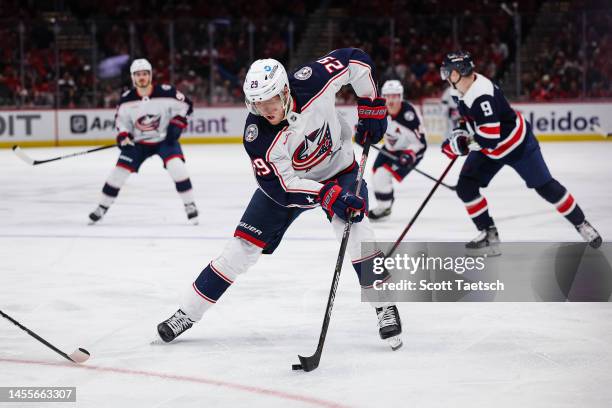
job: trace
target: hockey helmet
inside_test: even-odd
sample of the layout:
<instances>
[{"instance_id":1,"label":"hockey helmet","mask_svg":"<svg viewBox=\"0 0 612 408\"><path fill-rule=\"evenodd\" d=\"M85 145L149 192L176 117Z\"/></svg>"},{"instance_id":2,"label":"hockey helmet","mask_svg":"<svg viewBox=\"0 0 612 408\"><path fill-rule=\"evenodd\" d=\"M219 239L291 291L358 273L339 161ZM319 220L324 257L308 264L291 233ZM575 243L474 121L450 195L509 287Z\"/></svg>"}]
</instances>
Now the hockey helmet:
<instances>
[{"instance_id":1,"label":"hockey helmet","mask_svg":"<svg viewBox=\"0 0 612 408\"><path fill-rule=\"evenodd\" d=\"M152 66L147 59L141 58L143 59L135 59L132 63L130 67L130 75L131 75L134 86L136 86L135 80L134 79L134 75L136 72L143 71L149 71L151 76L152 76Z\"/></svg>"},{"instance_id":2,"label":"hockey helmet","mask_svg":"<svg viewBox=\"0 0 612 408\"><path fill-rule=\"evenodd\" d=\"M246 75L243 89L245 96L245 103L249 111L254 114L259 115L254 103L261 102L269 100L278 95L280 96L285 113L289 113L291 96L285 97L284 88L289 89L289 83L287 74L283 65L278 61L274 59L260 59L252 63Z\"/></svg>"},{"instance_id":3,"label":"hockey helmet","mask_svg":"<svg viewBox=\"0 0 612 408\"><path fill-rule=\"evenodd\" d=\"M402 95L403 98L404 89L400 81L398 80L388 80L383 84L381 92L382 96L396 94Z\"/></svg>"},{"instance_id":4,"label":"hockey helmet","mask_svg":"<svg viewBox=\"0 0 612 408\"><path fill-rule=\"evenodd\" d=\"M462 77L470 75L473 71L475 66L471 56L469 52L461 51L455 51L447 54L444 59L440 68L440 73L442 80L447 80L450 76L453 70L457 71Z\"/></svg>"}]
</instances>

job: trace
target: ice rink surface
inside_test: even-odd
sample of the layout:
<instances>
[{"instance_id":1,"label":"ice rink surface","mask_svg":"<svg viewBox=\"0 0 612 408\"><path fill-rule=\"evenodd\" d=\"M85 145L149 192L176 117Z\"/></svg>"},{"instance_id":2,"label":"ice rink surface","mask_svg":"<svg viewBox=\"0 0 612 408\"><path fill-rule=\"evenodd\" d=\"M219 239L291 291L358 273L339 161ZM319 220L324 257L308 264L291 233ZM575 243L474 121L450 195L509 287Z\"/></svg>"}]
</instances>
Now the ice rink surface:
<instances>
[{"instance_id":1,"label":"ice rink surface","mask_svg":"<svg viewBox=\"0 0 612 408\"><path fill-rule=\"evenodd\" d=\"M356 407L612 407L612 308L610 304L531 303L404 303L399 305L404 327L404 347L394 353L378 337L375 313L362 302L353 269L345 263L321 365L312 373L290 371L299 354L311 355L316 345L339 245L320 209L311 210L296 221L273 256L264 258L234 284L202 321L171 345L151 345L157 324L175 312L180 298L203 267L223 249L256 186L249 161L241 145L184 146L200 214L200 226L189 226L174 186L157 157L150 159L128 182L100 225L87 226L87 214L95 208L103 184L118 155L113 150L33 167L18 160L10 150L0 150L0 308L67 352L83 346L93 355L82 367L69 364L5 320L0 319L0 386L76 386L78 407L238 407L333 406ZM569 189L606 241L612 236L612 143L546 143L541 146L554 176ZM485 193L503 241L579 241L577 232L510 169L502 169ZM440 188L406 239L467 241L477 234L462 204L452 191ZM431 181L413 172L397 189L393 214L388 222L374 224L379 240L394 240L432 187ZM449 161L432 145L419 168L437 176ZM44 158L84 148L27 149L34 158ZM454 185L460 167L458 162L446 181Z\"/></svg>"}]
</instances>

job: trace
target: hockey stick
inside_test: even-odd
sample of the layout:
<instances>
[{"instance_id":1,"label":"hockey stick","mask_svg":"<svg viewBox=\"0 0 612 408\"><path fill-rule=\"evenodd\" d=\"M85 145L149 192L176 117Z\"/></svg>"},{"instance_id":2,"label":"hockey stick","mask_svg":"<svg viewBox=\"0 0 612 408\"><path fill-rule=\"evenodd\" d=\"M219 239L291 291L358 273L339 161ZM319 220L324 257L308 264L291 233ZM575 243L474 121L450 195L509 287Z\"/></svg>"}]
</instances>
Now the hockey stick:
<instances>
[{"instance_id":1,"label":"hockey stick","mask_svg":"<svg viewBox=\"0 0 612 408\"><path fill-rule=\"evenodd\" d=\"M70 354L67 354L57 348L38 335L27 328L0 310L0 315L1 315L24 331L49 348L68 360L75 363L82 363L88 360L91 354L86 350L82 348L79 348Z\"/></svg>"},{"instance_id":2,"label":"hockey stick","mask_svg":"<svg viewBox=\"0 0 612 408\"><path fill-rule=\"evenodd\" d=\"M422 211L434 193L457 159L457 157L452 159L440 177L436 181L436 183L414 215L403 231L400 236L395 242L391 249L385 256L385 258L390 258L399 245Z\"/></svg>"},{"instance_id":3,"label":"hockey stick","mask_svg":"<svg viewBox=\"0 0 612 408\"><path fill-rule=\"evenodd\" d=\"M317 348L314 354L308 357L298 356L300 363L292 365L292 370L303 370L307 372L311 371L317 368L319 364L330 321L331 314L339 280L346 249L348 244L349 236L352 224L352 217L349 217L345 224L332 282ZM359 196L366 162L369 154L370 142L367 140L363 147L363 151L356 180L357 184L355 195Z\"/></svg>"},{"instance_id":4,"label":"hockey stick","mask_svg":"<svg viewBox=\"0 0 612 408\"><path fill-rule=\"evenodd\" d=\"M398 158L392 154L385 150L375 145L371 147L381 152L379 153L390 159L397 162ZM410 169L426 177L433 181L437 181L438 180L427 173L415 167L413 167ZM439 183L443 186L453 191L456 191L456 186L452 186L444 183Z\"/></svg>"},{"instance_id":5,"label":"hockey stick","mask_svg":"<svg viewBox=\"0 0 612 408\"><path fill-rule=\"evenodd\" d=\"M55 161L78 156L85 155L94 152L111 148L118 146L115 144L103 146L80 152L78 152L66 155L43 160L35 160L28 156L18 145L14 145L12 148L15 154L21 159L28 164L33 166L41 164Z\"/></svg>"}]
</instances>

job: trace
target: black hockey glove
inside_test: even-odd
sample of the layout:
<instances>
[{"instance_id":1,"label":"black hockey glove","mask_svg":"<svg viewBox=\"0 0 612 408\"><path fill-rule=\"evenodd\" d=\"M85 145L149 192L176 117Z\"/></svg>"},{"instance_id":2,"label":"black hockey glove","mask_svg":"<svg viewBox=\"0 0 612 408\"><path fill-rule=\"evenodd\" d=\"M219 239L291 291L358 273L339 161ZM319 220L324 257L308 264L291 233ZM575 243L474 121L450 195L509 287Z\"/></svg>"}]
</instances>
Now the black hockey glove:
<instances>
[{"instance_id":1,"label":"black hockey glove","mask_svg":"<svg viewBox=\"0 0 612 408\"><path fill-rule=\"evenodd\" d=\"M358 121L355 138L356 142L363 146L368 139L371 144L375 144L382 140L387 128L387 115L386 100L383 98L377 98L373 99L367 98L359 98L358 103Z\"/></svg>"},{"instance_id":2,"label":"black hockey glove","mask_svg":"<svg viewBox=\"0 0 612 408\"><path fill-rule=\"evenodd\" d=\"M135 146L132 135L126 132L122 132L116 137L117 145L122 152L123 153L127 153L131 151L135 148Z\"/></svg>"},{"instance_id":3,"label":"black hockey glove","mask_svg":"<svg viewBox=\"0 0 612 408\"><path fill-rule=\"evenodd\" d=\"M172 118L167 128L165 141L169 144L172 144L180 138L182 132L187 126L187 119L184 117L178 115Z\"/></svg>"},{"instance_id":4,"label":"black hockey glove","mask_svg":"<svg viewBox=\"0 0 612 408\"><path fill-rule=\"evenodd\" d=\"M412 167L416 161L414 153L411 151L406 151L401 153L399 157L397 162L399 166L404 167Z\"/></svg>"},{"instance_id":5,"label":"black hockey glove","mask_svg":"<svg viewBox=\"0 0 612 408\"><path fill-rule=\"evenodd\" d=\"M351 212L353 213L353 222L360 222L363 218L365 214L366 204L365 200L351 193L347 190L343 188L335 182L331 181L325 184L321 189L318 195L317 199L323 209L328 215L330 219L335 214L346 222Z\"/></svg>"}]
</instances>

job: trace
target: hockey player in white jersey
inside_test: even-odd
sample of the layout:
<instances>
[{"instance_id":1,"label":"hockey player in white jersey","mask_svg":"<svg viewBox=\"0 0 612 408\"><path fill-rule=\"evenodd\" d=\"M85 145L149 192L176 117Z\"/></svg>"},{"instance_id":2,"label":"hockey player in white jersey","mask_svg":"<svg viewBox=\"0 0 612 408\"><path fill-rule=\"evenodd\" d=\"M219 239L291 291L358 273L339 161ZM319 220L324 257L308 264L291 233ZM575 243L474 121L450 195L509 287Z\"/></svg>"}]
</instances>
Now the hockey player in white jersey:
<instances>
[{"instance_id":1,"label":"hockey player in white jersey","mask_svg":"<svg viewBox=\"0 0 612 408\"><path fill-rule=\"evenodd\" d=\"M321 206L340 242L347 217L353 217L354 222L347 249L362 286L367 289L373 283L364 278L368 261L384 255L380 250L374 249L367 253L361 253L361 241L374 241L373 231L365 215L368 210L366 182L362 184L361 192L355 192L358 167L355 161L351 128L338 114L335 107L335 96L342 86L351 84L359 99L359 121L355 138L376 143L383 137L387 123L384 99L378 98L373 64L369 56L360 50L352 48L336 50L321 58L303 66L288 76L281 62L271 59L255 60L247 73L243 88L249 113L245 124L243 144L248 154L258 186L235 231L222 253L208 264L191 285L178 311L168 319L158 325L158 333L163 341L170 342L202 318L203 314L216 303L233 282L255 264L262 254L271 254L280 243L285 232L296 218L305 211ZM387 340L394 350L400 347L401 322L396 306L390 303L373 303L377 314L380 337Z\"/></svg>"},{"instance_id":2,"label":"hockey player in white jersey","mask_svg":"<svg viewBox=\"0 0 612 408\"><path fill-rule=\"evenodd\" d=\"M427 147L426 140L426 133L422 118L418 111L410 102L403 100L404 88L399 80L387 80L382 87L382 95L386 100L386 104L388 111L388 125L384 140L383 152L379 153L373 165L373 187L378 206L370 212L369 217L373 220L380 220L390 215L394 199L393 179L400 183L421 160ZM396 159L389 158L389 154L394 155Z\"/></svg>"},{"instance_id":3,"label":"hockey player in white jersey","mask_svg":"<svg viewBox=\"0 0 612 408\"><path fill-rule=\"evenodd\" d=\"M170 85L152 85L152 65L145 59L135 59L131 65L130 71L134 87L121 95L115 118L117 147L122 151L115 166L103 187L99 205L89 216L91 225L102 219L118 195L120 190L130 175L138 171L142 163L154 154L160 156L183 202L188 221L196 225L198 221L198 213L193 194L192 185L184 161L184 157L179 140L181 133L187 126L187 117L193 112L191 100Z\"/></svg>"}]
</instances>

